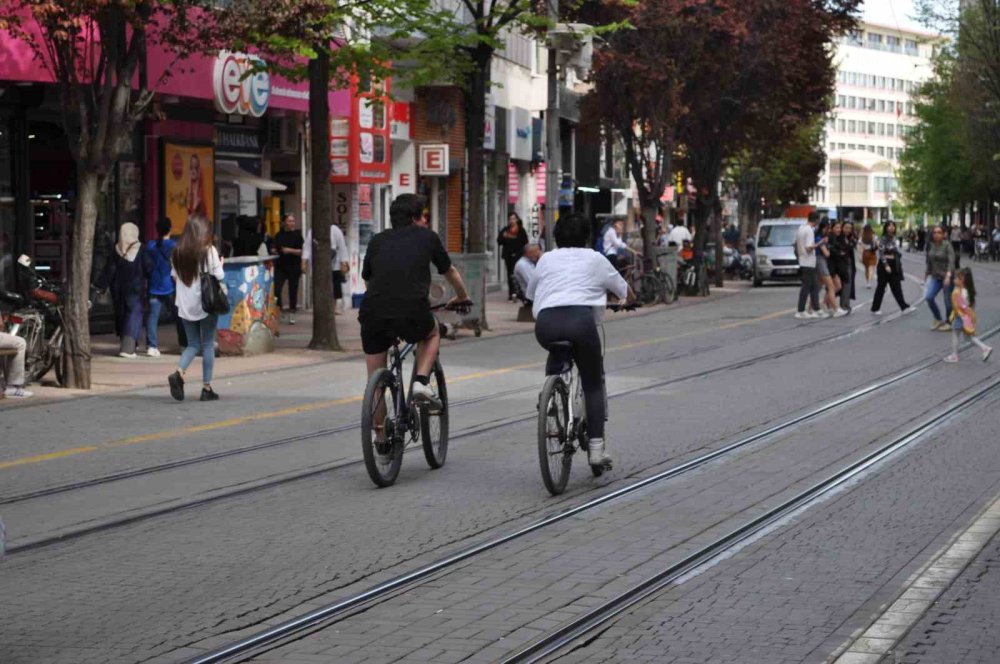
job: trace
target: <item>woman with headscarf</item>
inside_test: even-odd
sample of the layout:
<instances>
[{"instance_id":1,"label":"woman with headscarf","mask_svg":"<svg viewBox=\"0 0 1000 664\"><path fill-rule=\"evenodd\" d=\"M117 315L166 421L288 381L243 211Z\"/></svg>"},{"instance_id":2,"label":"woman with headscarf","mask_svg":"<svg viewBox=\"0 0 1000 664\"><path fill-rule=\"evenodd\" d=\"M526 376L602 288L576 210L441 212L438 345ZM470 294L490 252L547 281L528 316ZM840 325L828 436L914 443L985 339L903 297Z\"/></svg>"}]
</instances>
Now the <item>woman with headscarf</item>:
<instances>
[{"instance_id":1,"label":"woman with headscarf","mask_svg":"<svg viewBox=\"0 0 1000 664\"><path fill-rule=\"evenodd\" d=\"M143 307L142 302L145 289L145 277L144 262L141 255L144 250L140 241L138 227L132 223L124 223L119 230L119 239L98 283L98 288L110 290L115 312L115 330L120 339L120 347L119 356L131 359L136 357L137 340L142 330Z\"/></svg>"}]
</instances>

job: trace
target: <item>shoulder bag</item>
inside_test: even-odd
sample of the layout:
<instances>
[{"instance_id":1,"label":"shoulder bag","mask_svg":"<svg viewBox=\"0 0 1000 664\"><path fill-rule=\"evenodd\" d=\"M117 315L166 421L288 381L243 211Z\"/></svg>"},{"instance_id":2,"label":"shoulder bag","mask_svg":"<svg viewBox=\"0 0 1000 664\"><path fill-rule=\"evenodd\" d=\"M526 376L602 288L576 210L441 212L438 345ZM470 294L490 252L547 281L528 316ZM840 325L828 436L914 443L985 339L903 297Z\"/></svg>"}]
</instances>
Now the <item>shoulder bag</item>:
<instances>
[{"instance_id":1,"label":"shoulder bag","mask_svg":"<svg viewBox=\"0 0 1000 664\"><path fill-rule=\"evenodd\" d=\"M223 315L229 313L230 307L226 291L222 283L212 274L208 271L208 258L207 253L204 262L203 260L201 276L201 298L203 310L208 314Z\"/></svg>"}]
</instances>

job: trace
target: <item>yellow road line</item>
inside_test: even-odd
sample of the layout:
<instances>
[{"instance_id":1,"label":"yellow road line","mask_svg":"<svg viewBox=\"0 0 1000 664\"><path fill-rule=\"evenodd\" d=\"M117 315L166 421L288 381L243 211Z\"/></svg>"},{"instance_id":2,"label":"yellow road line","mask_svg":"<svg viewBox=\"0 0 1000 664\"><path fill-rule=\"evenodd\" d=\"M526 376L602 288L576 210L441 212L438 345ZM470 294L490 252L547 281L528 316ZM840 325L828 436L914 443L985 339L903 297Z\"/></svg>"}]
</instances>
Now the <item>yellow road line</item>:
<instances>
[{"instance_id":1,"label":"yellow road line","mask_svg":"<svg viewBox=\"0 0 1000 664\"><path fill-rule=\"evenodd\" d=\"M326 409L335 406L361 402L363 397L359 395L332 400L320 401L272 411L266 411L205 424L181 427L49 453L0 462L0 470L26 465L112 448L179 437L188 434L199 433L237 426L259 421ZM750 319L708 328L704 328L674 335L654 338L608 348L607 353L644 347L714 331L731 329L769 320L791 313L795 309L786 309ZM542 366L545 362L533 362L461 375L447 380L450 384L493 377L513 372Z\"/></svg>"}]
</instances>

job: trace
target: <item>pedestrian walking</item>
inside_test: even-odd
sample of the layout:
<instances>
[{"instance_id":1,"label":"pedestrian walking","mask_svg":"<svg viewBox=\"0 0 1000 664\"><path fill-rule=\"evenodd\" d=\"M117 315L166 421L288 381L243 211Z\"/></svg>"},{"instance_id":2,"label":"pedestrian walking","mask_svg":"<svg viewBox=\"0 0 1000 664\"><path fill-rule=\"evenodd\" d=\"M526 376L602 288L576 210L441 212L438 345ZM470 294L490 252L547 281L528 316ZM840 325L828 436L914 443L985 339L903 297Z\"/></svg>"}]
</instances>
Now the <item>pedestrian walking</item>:
<instances>
[{"instance_id":1,"label":"pedestrian walking","mask_svg":"<svg viewBox=\"0 0 1000 664\"><path fill-rule=\"evenodd\" d=\"M218 316L206 312L202 305L202 274L209 274L220 280L224 278L222 260L213 243L213 235L208 221L201 217L190 217L172 257L172 275L176 283L176 304L186 332L188 344L182 353L176 371L168 377L171 396L181 402L184 398L184 377L188 368L198 353L202 354L203 386L200 401L213 401L219 398L212 388L211 382L214 368L215 352L215 340Z\"/></svg>"},{"instance_id":2,"label":"pedestrian walking","mask_svg":"<svg viewBox=\"0 0 1000 664\"><path fill-rule=\"evenodd\" d=\"M283 221L283 227L275 236L272 243L272 253L276 255L275 266L275 293L279 310L283 308L282 292L286 284L288 288L287 321L290 325L296 324L295 316L297 312L298 293L302 272L302 258L304 239L294 215L287 215Z\"/></svg>"},{"instance_id":3,"label":"pedestrian walking","mask_svg":"<svg viewBox=\"0 0 1000 664\"><path fill-rule=\"evenodd\" d=\"M882 301L887 287L891 290L892 294L901 310L906 311L910 309L904 298L901 285L903 280L900 243L896 236L896 224L890 220L885 223L882 236L879 240L878 247L877 283L871 310L873 314L880 315Z\"/></svg>"},{"instance_id":4,"label":"pedestrian walking","mask_svg":"<svg viewBox=\"0 0 1000 664\"><path fill-rule=\"evenodd\" d=\"M512 211L508 216L508 226L501 230L498 236L497 241L506 270L508 286L508 301L513 301L516 293L516 286L514 268L517 262L521 257L525 247L529 242L520 217Z\"/></svg>"},{"instance_id":5,"label":"pedestrian walking","mask_svg":"<svg viewBox=\"0 0 1000 664\"><path fill-rule=\"evenodd\" d=\"M856 300L856 289L857 267L856 255L858 244L858 238L856 235L854 225L850 220L843 223L843 236L848 249L848 256L850 280L849 300Z\"/></svg>"},{"instance_id":6,"label":"pedestrian walking","mask_svg":"<svg viewBox=\"0 0 1000 664\"><path fill-rule=\"evenodd\" d=\"M164 309L172 315L175 321L179 347L183 348L187 345L185 334L174 304L175 288L171 273L170 257L177 244L171 237L172 223L168 217L162 217L157 223L156 227L158 238L148 242L143 253L144 269L147 282L148 306L148 313L146 321L147 355L152 358L161 356L159 349L158 327L161 315Z\"/></svg>"},{"instance_id":7,"label":"pedestrian walking","mask_svg":"<svg viewBox=\"0 0 1000 664\"><path fill-rule=\"evenodd\" d=\"M836 315L837 307L835 294L836 290L830 267L830 221L824 217L819 223L815 240L817 257L816 270L821 285L825 290L823 300L823 313L827 316Z\"/></svg>"},{"instance_id":8,"label":"pedestrian walking","mask_svg":"<svg viewBox=\"0 0 1000 664\"><path fill-rule=\"evenodd\" d=\"M102 290L109 290L113 301L115 332L120 341L119 357L133 359L137 357L136 347L143 325L143 300L146 279L145 268L146 260L139 255L143 253L143 248L139 238L139 229L134 223L124 223L119 230L119 238L101 276L98 281L97 287Z\"/></svg>"},{"instance_id":9,"label":"pedestrian walking","mask_svg":"<svg viewBox=\"0 0 1000 664\"><path fill-rule=\"evenodd\" d=\"M796 234L794 245L796 256L800 267L801 281L796 319L808 319L823 316L819 312L820 308L819 299L819 284L816 269L816 249L815 232L819 219L819 214L814 211L809 213L807 223L801 225ZM811 305L811 311L806 310L807 300Z\"/></svg>"},{"instance_id":10,"label":"pedestrian walking","mask_svg":"<svg viewBox=\"0 0 1000 664\"><path fill-rule=\"evenodd\" d=\"M932 229L931 240L926 253L926 268L924 297L933 316L932 330L939 330L946 331L951 328L946 321L950 321L952 312L952 279L956 269L956 255L951 244L945 240L945 229L941 226L936 226ZM936 296L944 290L945 310L945 315L943 318L936 302Z\"/></svg>"},{"instance_id":11,"label":"pedestrian walking","mask_svg":"<svg viewBox=\"0 0 1000 664\"><path fill-rule=\"evenodd\" d=\"M344 235L339 226L335 224L330 224L331 266L334 306L336 313L343 313L344 309L343 294L343 285L349 272L349 254ZM311 269L311 264L315 241L310 230L306 235L302 255L302 270Z\"/></svg>"},{"instance_id":12,"label":"pedestrian walking","mask_svg":"<svg viewBox=\"0 0 1000 664\"><path fill-rule=\"evenodd\" d=\"M871 225L866 223L862 231L860 244L862 249L862 263L865 269L866 288L871 289L873 280L878 262L878 240Z\"/></svg>"},{"instance_id":13,"label":"pedestrian walking","mask_svg":"<svg viewBox=\"0 0 1000 664\"><path fill-rule=\"evenodd\" d=\"M853 249L844 235L842 223L838 219L831 224L828 246L829 256L828 260L830 272L834 283L835 294L839 296L839 303L836 308L834 315L839 317L849 314L851 310L850 298L851 288L851 258Z\"/></svg>"},{"instance_id":14,"label":"pedestrian walking","mask_svg":"<svg viewBox=\"0 0 1000 664\"><path fill-rule=\"evenodd\" d=\"M982 359L985 363L991 355L993 349L982 342L976 335L976 320L975 309L976 291L972 274L970 267L955 272L953 292L951 296L952 302L952 312L950 317L952 329L952 353L944 358L945 362L954 363L959 361L958 352L961 336L963 332L969 339L982 353Z\"/></svg>"},{"instance_id":15,"label":"pedestrian walking","mask_svg":"<svg viewBox=\"0 0 1000 664\"><path fill-rule=\"evenodd\" d=\"M950 241L954 250L956 258L956 270L960 265L962 238L962 232L960 227L952 226L950 232Z\"/></svg>"}]
</instances>

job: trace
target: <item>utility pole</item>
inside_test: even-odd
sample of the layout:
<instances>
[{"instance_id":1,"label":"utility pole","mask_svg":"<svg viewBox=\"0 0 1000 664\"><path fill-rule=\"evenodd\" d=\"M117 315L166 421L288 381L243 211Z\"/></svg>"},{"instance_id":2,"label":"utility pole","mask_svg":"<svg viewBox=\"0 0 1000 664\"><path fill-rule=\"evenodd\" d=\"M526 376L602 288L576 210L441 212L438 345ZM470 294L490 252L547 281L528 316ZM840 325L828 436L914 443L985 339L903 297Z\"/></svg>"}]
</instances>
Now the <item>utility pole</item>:
<instances>
[{"instance_id":1,"label":"utility pole","mask_svg":"<svg viewBox=\"0 0 1000 664\"><path fill-rule=\"evenodd\" d=\"M544 237L546 250L555 249L554 228L559 207L559 191L562 177L559 107L559 81L558 52L550 29L548 55L548 101L545 120L546 143L545 224ZM559 0L547 0L547 16L553 29L559 20L558 7Z\"/></svg>"}]
</instances>

